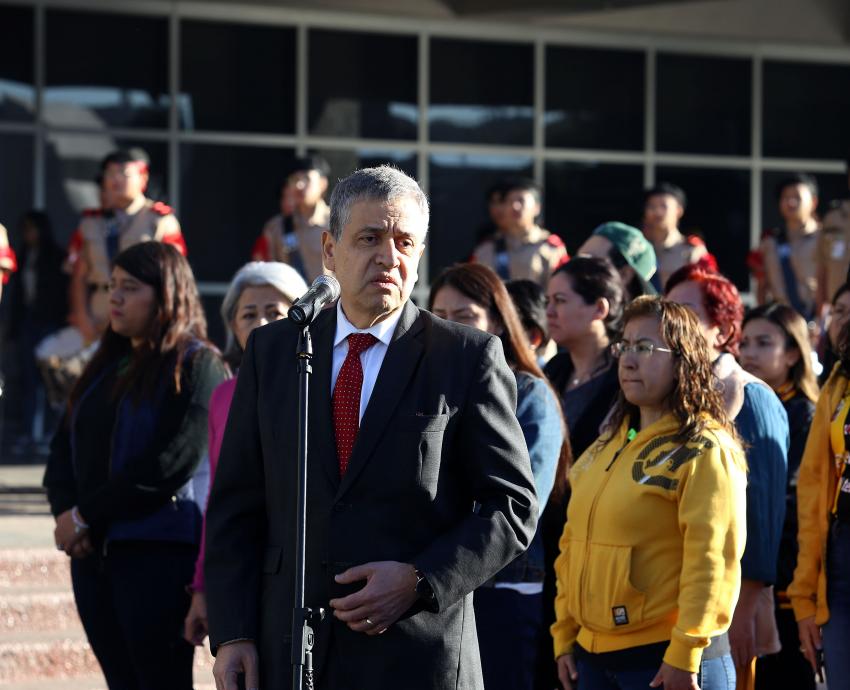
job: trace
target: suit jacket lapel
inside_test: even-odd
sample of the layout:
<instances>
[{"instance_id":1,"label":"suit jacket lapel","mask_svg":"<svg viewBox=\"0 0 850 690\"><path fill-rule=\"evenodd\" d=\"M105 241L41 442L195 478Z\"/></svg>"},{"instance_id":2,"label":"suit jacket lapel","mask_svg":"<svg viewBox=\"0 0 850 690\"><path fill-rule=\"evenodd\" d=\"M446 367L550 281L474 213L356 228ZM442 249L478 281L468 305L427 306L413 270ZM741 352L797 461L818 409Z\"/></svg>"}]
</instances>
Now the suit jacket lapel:
<instances>
[{"instance_id":1,"label":"suit jacket lapel","mask_svg":"<svg viewBox=\"0 0 850 690\"><path fill-rule=\"evenodd\" d=\"M331 377L333 346L336 329L336 308L327 309L327 314L320 315L311 327L314 353L312 361L313 374L310 383L308 455L311 460L309 466L314 469L320 463L335 488L339 482L339 471L332 420L331 399Z\"/></svg>"},{"instance_id":2,"label":"suit jacket lapel","mask_svg":"<svg viewBox=\"0 0 850 690\"><path fill-rule=\"evenodd\" d=\"M355 480L366 464L380 438L386 429L390 419L394 413L411 377L416 369L424 349L418 335L423 327L418 308L408 301L405 305L391 342L386 353L367 407L364 413L347 471L340 484L337 495L338 499Z\"/></svg>"}]
</instances>

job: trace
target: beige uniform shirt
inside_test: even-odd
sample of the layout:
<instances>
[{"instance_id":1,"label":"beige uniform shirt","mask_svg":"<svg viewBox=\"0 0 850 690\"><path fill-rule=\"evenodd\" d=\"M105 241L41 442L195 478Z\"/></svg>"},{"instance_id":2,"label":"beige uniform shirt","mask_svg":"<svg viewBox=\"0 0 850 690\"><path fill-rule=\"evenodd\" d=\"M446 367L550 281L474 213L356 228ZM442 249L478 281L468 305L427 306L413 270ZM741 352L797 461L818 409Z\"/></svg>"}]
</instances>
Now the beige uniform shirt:
<instances>
[{"instance_id":1,"label":"beige uniform shirt","mask_svg":"<svg viewBox=\"0 0 850 690\"><path fill-rule=\"evenodd\" d=\"M789 232L787 249L783 248L774 237L768 234L762 240L760 246L764 270L764 278L763 295L764 301L775 301L792 306L790 301L782 268L780 252L788 250L790 263L795 278L797 294L806 312L803 317L812 318L815 308L815 297L817 293L817 257L821 234L816 222L812 221L804 231Z\"/></svg>"},{"instance_id":2,"label":"beige uniform shirt","mask_svg":"<svg viewBox=\"0 0 850 690\"><path fill-rule=\"evenodd\" d=\"M330 209L324 201L320 200L312 216L306 219L297 214L293 215L294 232L285 234L284 216L277 215L270 219L263 228L262 235L265 239L268 259L288 263L301 272L307 283L312 283L317 277L325 272L322 251L322 233L329 228Z\"/></svg>"},{"instance_id":3,"label":"beige uniform shirt","mask_svg":"<svg viewBox=\"0 0 850 690\"><path fill-rule=\"evenodd\" d=\"M89 311L96 325L101 326L109 319L109 308L108 285L111 273L111 262L108 249L108 236L112 227L117 227L118 235L117 252L141 242L148 241L159 241L175 244L185 255L185 245L179 223L169 207L142 196L124 210L115 212L111 217L99 211L84 216L79 227L82 242L80 256L84 261L87 270L85 280L90 289Z\"/></svg>"},{"instance_id":4,"label":"beige uniform shirt","mask_svg":"<svg viewBox=\"0 0 850 690\"><path fill-rule=\"evenodd\" d=\"M487 240L478 245L473 254L473 260L488 266L497 272L503 280L528 279L545 287L551 273L568 258L567 250L560 237L536 226L523 237L504 236L504 251L500 251L499 243L494 239Z\"/></svg>"},{"instance_id":5,"label":"beige uniform shirt","mask_svg":"<svg viewBox=\"0 0 850 690\"><path fill-rule=\"evenodd\" d=\"M675 233L670 233L663 243L653 243L656 255L657 271L662 291L670 276L681 267L695 263L708 253L704 244L696 238L690 239L677 230Z\"/></svg>"},{"instance_id":6,"label":"beige uniform shirt","mask_svg":"<svg viewBox=\"0 0 850 690\"><path fill-rule=\"evenodd\" d=\"M817 301L819 307L831 301L834 294L847 280L848 269L850 269L850 200L845 200L837 207L832 209L824 216L817 253Z\"/></svg>"}]
</instances>

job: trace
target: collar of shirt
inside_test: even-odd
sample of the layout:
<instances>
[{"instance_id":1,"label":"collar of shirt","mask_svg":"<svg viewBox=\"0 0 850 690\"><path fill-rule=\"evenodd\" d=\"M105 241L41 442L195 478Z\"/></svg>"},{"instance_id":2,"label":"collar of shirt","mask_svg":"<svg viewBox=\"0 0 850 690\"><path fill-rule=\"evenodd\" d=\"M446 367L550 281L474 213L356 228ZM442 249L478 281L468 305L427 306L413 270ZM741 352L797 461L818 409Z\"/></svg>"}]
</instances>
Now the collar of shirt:
<instances>
[{"instance_id":1,"label":"collar of shirt","mask_svg":"<svg viewBox=\"0 0 850 690\"><path fill-rule=\"evenodd\" d=\"M334 341L334 348L338 347L351 333L368 333L374 336L382 343L386 346L389 346L403 309L403 306L389 317L367 329L358 329L349 321L345 315L341 305L341 299L337 303L337 316L336 333Z\"/></svg>"}]
</instances>

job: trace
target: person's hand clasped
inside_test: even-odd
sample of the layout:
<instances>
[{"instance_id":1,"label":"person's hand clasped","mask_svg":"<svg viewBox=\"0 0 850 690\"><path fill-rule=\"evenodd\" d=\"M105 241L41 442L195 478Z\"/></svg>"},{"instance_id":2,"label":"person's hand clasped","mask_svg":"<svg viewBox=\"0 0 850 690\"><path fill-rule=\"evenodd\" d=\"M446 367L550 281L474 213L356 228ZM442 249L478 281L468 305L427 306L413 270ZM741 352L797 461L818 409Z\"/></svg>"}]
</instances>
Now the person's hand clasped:
<instances>
[{"instance_id":1,"label":"person's hand clasped","mask_svg":"<svg viewBox=\"0 0 850 690\"><path fill-rule=\"evenodd\" d=\"M191 605L184 621L184 639L196 646L202 645L205 638L208 634L209 630L208 626L206 598L204 592L195 591L192 595Z\"/></svg>"},{"instance_id":2,"label":"person's hand clasped","mask_svg":"<svg viewBox=\"0 0 850 690\"><path fill-rule=\"evenodd\" d=\"M557 670L559 680L564 690L573 690L577 687L576 683L578 679L578 675L574 654L564 654L557 658Z\"/></svg>"},{"instance_id":3,"label":"person's hand clasped","mask_svg":"<svg viewBox=\"0 0 850 690\"><path fill-rule=\"evenodd\" d=\"M334 616L348 625L351 630L372 635L381 634L394 623L413 605L417 598L416 589L417 578L413 565L391 561L370 563L353 567L335 577L336 583L347 584L365 580L365 586L357 592L339 599L332 599L329 603L334 610Z\"/></svg>"},{"instance_id":4,"label":"person's hand clasped","mask_svg":"<svg viewBox=\"0 0 850 690\"><path fill-rule=\"evenodd\" d=\"M797 621L800 641L801 643L801 651L812 667L813 671L817 672L817 650L822 649L822 637L820 627L815 622L814 615Z\"/></svg>"},{"instance_id":5,"label":"person's hand clasped","mask_svg":"<svg viewBox=\"0 0 850 690\"><path fill-rule=\"evenodd\" d=\"M655 677L651 682L649 687L654 688L662 688L665 690L700 690L697 680L697 674L671 666L664 661Z\"/></svg>"},{"instance_id":6,"label":"person's hand clasped","mask_svg":"<svg viewBox=\"0 0 850 690\"><path fill-rule=\"evenodd\" d=\"M246 640L223 645L218 647L213 668L213 674L216 685L216 690L238 690L238 674L245 674L245 690L259 690L259 662L255 642Z\"/></svg>"},{"instance_id":7,"label":"person's hand clasped","mask_svg":"<svg viewBox=\"0 0 850 690\"><path fill-rule=\"evenodd\" d=\"M54 538L57 548L63 551L69 556L76 558L82 558L92 553L92 546L88 534L88 526L82 527L82 518L78 515L76 522L74 518L74 507L60 514L56 519L56 525L54 531Z\"/></svg>"}]
</instances>

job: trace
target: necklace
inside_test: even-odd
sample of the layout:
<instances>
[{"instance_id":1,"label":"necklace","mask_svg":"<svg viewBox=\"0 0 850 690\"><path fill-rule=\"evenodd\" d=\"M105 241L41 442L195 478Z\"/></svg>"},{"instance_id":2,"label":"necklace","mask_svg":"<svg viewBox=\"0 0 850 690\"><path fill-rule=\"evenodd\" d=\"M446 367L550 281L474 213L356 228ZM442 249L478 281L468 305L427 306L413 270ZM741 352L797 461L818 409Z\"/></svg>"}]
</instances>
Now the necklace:
<instances>
[{"instance_id":1,"label":"necklace","mask_svg":"<svg viewBox=\"0 0 850 690\"><path fill-rule=\"evenodd\" d=\"M603 354L600 362L587 373L582 375L571 378L568 383L568 388L575 388L584 383L589 381L607 367L608 363L608 358Z\"/></svg>"}]
</instances>

